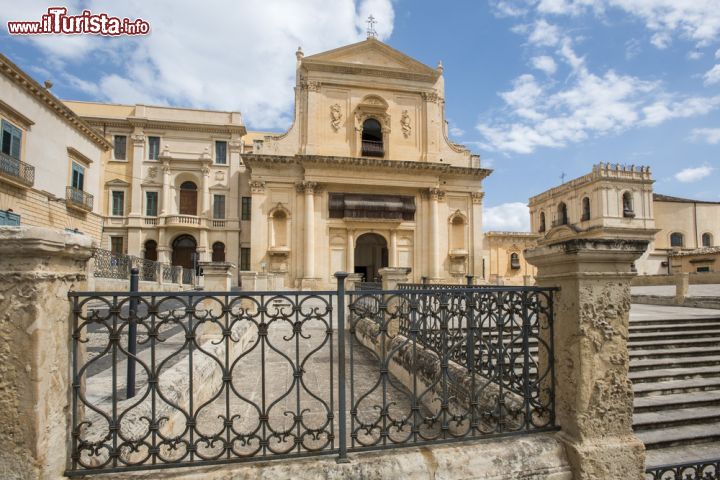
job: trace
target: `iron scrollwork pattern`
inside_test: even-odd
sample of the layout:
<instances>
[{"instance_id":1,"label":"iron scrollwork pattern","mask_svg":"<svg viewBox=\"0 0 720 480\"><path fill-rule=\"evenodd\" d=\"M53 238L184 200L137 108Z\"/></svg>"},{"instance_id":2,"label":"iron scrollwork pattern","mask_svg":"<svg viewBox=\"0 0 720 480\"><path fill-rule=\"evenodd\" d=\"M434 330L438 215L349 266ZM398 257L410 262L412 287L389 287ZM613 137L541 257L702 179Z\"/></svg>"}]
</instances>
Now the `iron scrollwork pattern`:
<instances>
[{"instance_id":1,"label":"iron scrollwork pattern","mask_svg":"<svg viewBox=\"0 0 720 480\"><path fill-rule=\"evenodd\" d=\"M646 472L645 480L720 480L720 459L715 459L675 465L668 465L649 468Z\"/></svg>"},{"instance_id":2,"label":"iron scrollwork pattern","mask_svg":"<svg viewBox=\"0 0 720 480\"><path fill-rule=\"evenodd\" d=\"M334 383L333 331L332 318L334 292L245 294L226 292L202 295L195 292L163 293L70 293L74 311L72 365L72 466L67 474L84 475L88 473L194 465L207 461L228 462L336 451ZM134 358L136 368L134 396L126 396L128 358ZM133 323L137 330L137 354L130 354L127 332Z\"/></svg>"},{"instance_id":3,"label":"iron scrollwork pattern","mask_svg":"<svg viewBox=\"0 0 720 480\"><path fill-rule=\"evenodd\" d=\"M447 289L406 290L350 293L348 322L352 339L350 346L351 450L469 438L491 435L555 430L554 397L552 289L532 287L502 288L454 288ZM363 376L359 376L361 365L365 370Z\"/></svg>"}]
</instances>

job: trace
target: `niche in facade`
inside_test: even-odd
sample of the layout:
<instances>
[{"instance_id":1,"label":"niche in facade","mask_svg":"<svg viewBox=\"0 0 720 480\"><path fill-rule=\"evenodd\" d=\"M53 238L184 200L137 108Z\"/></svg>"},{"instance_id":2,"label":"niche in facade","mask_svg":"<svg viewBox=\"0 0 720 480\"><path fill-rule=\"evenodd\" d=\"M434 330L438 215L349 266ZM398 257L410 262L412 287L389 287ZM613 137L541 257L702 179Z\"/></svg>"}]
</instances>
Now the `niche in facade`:
<instances>
[{"instance_id":1,"label":"niche in facade","mask_svg":"<svg viewBox=\"0 0 720 480\"><path fill-rule=\"evenodd\" d=\"M269 213L269 245L268 254L270 258L270 272L288 272L288 259L290 250L289 233L289 215L286 209L280 203L278 206Z\"/></svg>"}]
</instances>

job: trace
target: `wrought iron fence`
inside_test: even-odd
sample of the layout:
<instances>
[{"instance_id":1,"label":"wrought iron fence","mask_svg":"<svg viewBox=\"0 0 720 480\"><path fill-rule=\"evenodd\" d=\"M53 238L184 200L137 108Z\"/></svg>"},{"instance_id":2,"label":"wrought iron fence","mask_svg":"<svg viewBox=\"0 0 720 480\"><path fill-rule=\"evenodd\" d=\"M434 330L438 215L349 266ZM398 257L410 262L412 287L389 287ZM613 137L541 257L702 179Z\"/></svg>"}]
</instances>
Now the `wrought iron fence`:
<instances>
[{"instance_id":1,"label":"wrought iron fence","mask_svg":"<svg viewBox=\"0 0 720 480\"><path fill-rule=\"evenodd\" d=\"M119 254L103 249L95 249L94 254L94 259L95 265L94 276L97 278L124 279L129 279L132 265L132 259L129 255Z\"/></svg>"},{"instance_id":2,"label":"wrought iron fence","mask_svg":"<svg viewBox=\"0 0 720 480\"><path fill-rule=\"evenodd\" d=\"M350 331L360 344L372 351L377 361L372 378L359 383L355 381L356 365L354 355L359 348L355 342L350 345L351 424L352 450L371 446L382 447L554 429L553 306L553 289L527 288L458 289L454 288L405 291L349 292Z\"/></svg>"},{"instance_id":3,"label":"wrought iron fence","mask_svg":"<svg viewBox=\"0 0 720 480\"><path fill-rule=\"evenodd\" d=\"M94 249L94 271L93 275L97 278L119 279L126 280L130 278L131 268L138 268L140 280L157 282L161 280L165 283L182 283L186 285L194 285L196 278L194 270L162 263L129 255L116 253L102 249Z\"/></svg>"},{"instance_id":4,"label":"wrought iron fence","mask_svg":"<svg viewBox=\"0 0 720 480\"><path fill-rule=\"evenodd\" d=\"M80 189L70 186L66 186L66 201L81 208L89 211L93 209L94 197L93 195Z\"/></svg>"},{"instance_id":5,"label":"wrought iron fence","mask_svg":"<svg viewBox=\"0 0 720 480\"><path fill-rule=\"evenodd\" d=\"M453 441L484 436L518 434L555 429L552 357L552 289L495 289L493 299L477 298L478 290L345 292L342 274L337 290L312 292L71 292L73 308L72 381L72 465L66 474L71 475L329 454L345 458L349 451ZM438 327L441 341L432 344L423 337ZM137 345L130 345L129 330L136 331ZM128 374L130 360L138 366L135 374ZM470 359L456 356L456 351L467 351ZM134 392L125 391L133 378Z\"/></svg>"},{"instance_id":6,"label":"wrought iron fence","mask_svg":"<svg viewBox=\"0 0 720 480\"><path fill-rule=\"evenodd\" d=\"M649 468L646 472L645 480L720 480L720 459L714 459L674 465L668 465Z\"/></svg>"}]
</instances>

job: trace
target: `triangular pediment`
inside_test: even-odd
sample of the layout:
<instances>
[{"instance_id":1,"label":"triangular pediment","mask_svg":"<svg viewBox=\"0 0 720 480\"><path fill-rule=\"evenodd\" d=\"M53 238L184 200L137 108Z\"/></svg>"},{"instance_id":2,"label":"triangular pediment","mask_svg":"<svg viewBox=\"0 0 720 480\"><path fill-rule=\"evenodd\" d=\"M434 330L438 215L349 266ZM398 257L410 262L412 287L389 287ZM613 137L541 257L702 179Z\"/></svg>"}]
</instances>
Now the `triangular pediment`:
<instances>
[{"instance_id":1,"label":"triangular pediment","mask_svg":"<svg viewBox=\"0 0 720 480\"><path fill-rule=\"evenodd\" d=\"M303 58L303 65L310 67L315 64L333 64L349 66L357 65L359 67L386 69L426 75L436 78L440 75L438 71L379 41L373 38L369 38L364 41Z\"/></svg>"},{"instance_id":2,"label":"triangular pediment","mask_svg":"<svg viewBox=\"0 0 720 480\"><path fill-rule=\"evenodd\" d=\"M104 185L108 186L121 187L129 187L130 183L120 179L114 179L109 181Z\"/></svg>"}]
</instances>

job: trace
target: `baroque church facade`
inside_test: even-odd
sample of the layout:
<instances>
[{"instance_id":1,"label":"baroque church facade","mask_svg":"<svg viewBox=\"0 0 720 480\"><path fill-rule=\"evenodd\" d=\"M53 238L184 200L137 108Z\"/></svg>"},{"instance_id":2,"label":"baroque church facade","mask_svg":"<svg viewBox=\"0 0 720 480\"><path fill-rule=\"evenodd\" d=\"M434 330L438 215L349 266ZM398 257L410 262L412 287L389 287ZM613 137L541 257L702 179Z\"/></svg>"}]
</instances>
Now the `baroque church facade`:
<instances>
[{"instance_id":1,"label":"baroque church facade","mask_svg":"<svg viewBox=\"0 0 720 480\"><path fill-rule=\"evenodd\" d=\"M342 270L361 275L366 281L376 280L382 267L407 268L412 281L463 282L466 274L487 279L488 251L484 248L482 227L483 179L492 172L481 167L479 157L449 139L444 112L443 65L430 68L370 36L366 41L306 57L297 49L294 123L284 135L246 131L239 113L131 105L67 102L68 106L103 135L114 147L104 155L102 208L105 214L102 242L103 248L187 267L213 261L235 264L234 279L243 271L273 273L288 288L322 288L334 284L333 272Z\"/></svg>"}]
</instances>

